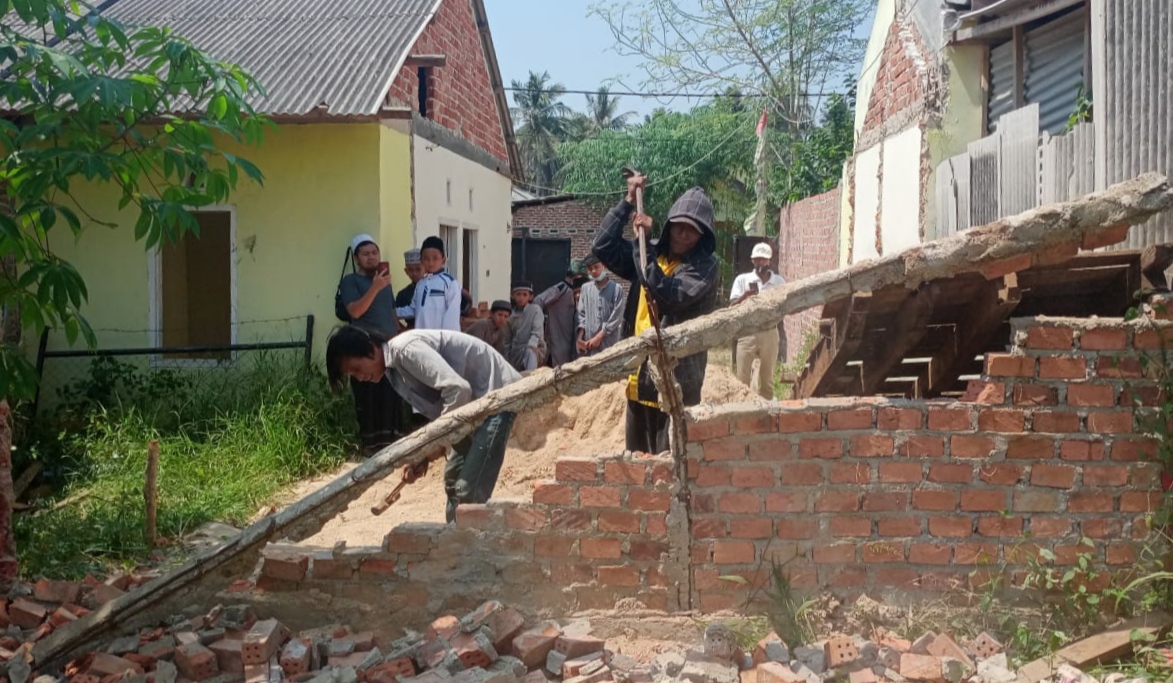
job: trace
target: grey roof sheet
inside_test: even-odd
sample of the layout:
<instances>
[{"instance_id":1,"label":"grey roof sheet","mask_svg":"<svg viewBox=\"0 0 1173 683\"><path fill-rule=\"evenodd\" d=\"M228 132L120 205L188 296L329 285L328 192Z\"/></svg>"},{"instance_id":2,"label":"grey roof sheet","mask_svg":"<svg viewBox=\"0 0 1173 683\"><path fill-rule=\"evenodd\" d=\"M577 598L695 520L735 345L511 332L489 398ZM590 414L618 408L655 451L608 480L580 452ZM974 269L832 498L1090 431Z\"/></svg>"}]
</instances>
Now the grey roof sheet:
<instances>
[{"instance_id":1,"label":"grey roof sheet","mask_svg":"<svg viewBox=\"0 0 1173 683\"><path fill-rule=\"evenodd\" d=\"M130 26L167 26L215 58L240 65L264 86L266 95L254 97L251 103L261 112L272 115L305 115L324 103L326 114L337 116L378 114L388 89L420 33L437 10L441 0L116 0L103 14Z\"/></svg>"}]
</instances>

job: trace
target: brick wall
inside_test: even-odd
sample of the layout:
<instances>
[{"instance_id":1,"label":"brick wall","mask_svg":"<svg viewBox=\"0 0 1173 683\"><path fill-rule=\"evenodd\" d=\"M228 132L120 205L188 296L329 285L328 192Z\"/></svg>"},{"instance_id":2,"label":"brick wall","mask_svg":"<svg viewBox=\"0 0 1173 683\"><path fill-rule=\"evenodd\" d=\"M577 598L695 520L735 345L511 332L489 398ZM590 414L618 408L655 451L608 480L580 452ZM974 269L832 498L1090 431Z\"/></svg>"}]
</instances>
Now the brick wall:
<instances>
[{"instance_id":1,"label":"brick wall","mask_svg":"<svg viewBox=\"0 0 1173 683\"><path fill-rule=\"evenodd\" d=\"M753 589L767 581L772 559L785 563L795 588L888 596L928 596L986 581L995 572L1020 583L1029 559L1048 548L1064 567L1090 552L1097 564L1119 569L1133 565L1149 532L1147 516L1162 501L1154 440L1140 433L1141 406L1156 403L1156 384L1146 379L1135 351L1159 348L1159 332L1122 321L1016 320L1013 352L989 357L986 378L973 383L965 401L844 399L694 408L688 431L685 491L669 458L563 458L557 462L554 480L536 483L531 501L502 501L460 508L456 526L404 525L390 533L383 547L345 550L269 548L262 570L262 589L316 590L327 595L358 595L362 586L377 586L389 606L409 620L467 607L497 597L534 612L553 614L616 606L717 611L740 607ZM1173 342L1173 325L1158 330Z\"/></svg>"},{"instance_id":2,"label":"brick wall","mask_svg":"<svg viewBox=\"0 0 1173 683\"><path fill-rule=\"evenodd\" d=\"M432 92L428 102L429 118L484 150L508 166L508 159L502 123L493 94L487 64L470 0L445 0L410 51L414 54L441 54L447 57L446 66L431 69ZM390 98L416 109L418 101L418 79L416 66L404 66L390 88Z\"/></svg>"},{"instance_id":3,"label":"brick wall","mask_svg":"<svg viewBox=\"0 0 1173 683\"><path fill-rule=\"evenodd\" d=\"M857 145L857 150L865 150L887 137L920 120L925 111L928 93L932 89L926 49L914 21L894 21L887 36L874 86L869 97L867 112Z\"/></svg>"},{"instance_id":4,"label":"brick wall","mask_svg":"<svg viewBox=\"0 0 1173 683\"><path fill-rule=\"evenodd\" d=\"M583 199L573 199L542 204L528 205L515 207L513 214L514 237L520 237L523 229L528 229L529 237L547 239L569 239L571 243L571 259L580 259L589 254L597 232L606 210Z\"/></svg>"},{"instance_id":5,"label":"brick wall","mask_svg":"<svg viewBox=\"0 0 1173 683\"><path fill-rule=\"evenodd\" d=\"M780 214L779 239L780 274L789 282L837 269L839 258L838 248L840 209L840 188L784 207ZM814 308L786 318L784 325L786 340L784 347L788 361L793 359L801 352L804 339L808 333L816 330L821 309Z\"/></svg>"}]
</instances>

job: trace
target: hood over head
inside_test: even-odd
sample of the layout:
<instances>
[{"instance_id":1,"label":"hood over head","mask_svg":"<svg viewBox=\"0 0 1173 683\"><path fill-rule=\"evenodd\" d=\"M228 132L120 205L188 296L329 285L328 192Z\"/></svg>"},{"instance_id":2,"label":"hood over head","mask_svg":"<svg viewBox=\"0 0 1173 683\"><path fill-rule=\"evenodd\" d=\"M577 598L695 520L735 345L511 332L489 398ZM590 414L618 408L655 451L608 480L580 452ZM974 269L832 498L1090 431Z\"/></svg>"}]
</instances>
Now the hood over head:
<instances>
[{"instance_id":1,"label":"hood over head","mask_svg":"<svg viewBox=\"0 0 1173 683\"><path fill-rule=\"evenodd\" d=\"M702 237L695 248L709 254L715 253L716 247L714 211L711 201L701 187L693 187L682 194L671 207L667 219L661 227L656 246L657 253L661 253L668 248L668 227L672 222L683 219L701 231Z\"/></svg>"}]
</instances>

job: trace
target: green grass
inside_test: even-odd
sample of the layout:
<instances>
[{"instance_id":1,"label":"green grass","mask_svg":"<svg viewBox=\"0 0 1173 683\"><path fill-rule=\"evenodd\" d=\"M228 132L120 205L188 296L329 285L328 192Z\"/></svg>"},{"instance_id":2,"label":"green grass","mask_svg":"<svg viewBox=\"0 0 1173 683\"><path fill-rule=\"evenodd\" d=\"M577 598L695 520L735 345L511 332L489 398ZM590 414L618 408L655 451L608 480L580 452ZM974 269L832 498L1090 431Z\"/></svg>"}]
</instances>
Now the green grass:
<instances>
[{"instance_id":1,"label":"green grass","mask_svg":"<svg viewBox=\"0 0 1173 683\"><path fill-rule=\"evenodd\" d=\"M143 535L145 512L143 492L147 442L158 438L160 447L158 534L165 538L177 538L211 520L242 525L286 485L337 466L355 451L353 419L348 400L329 396L323 378L294 363L263 356L243 368L164 376L121 364L106 364L75 388L83 398L61 407L39 430L25 450L39 453L58 483L59 493L36 511L16 516L15 530L24 576L74 578L152 559ZM116 380L93 378L112 369ZM159 384L171 387L164 397L157 390Z\"/></svg>"}]
</instances>

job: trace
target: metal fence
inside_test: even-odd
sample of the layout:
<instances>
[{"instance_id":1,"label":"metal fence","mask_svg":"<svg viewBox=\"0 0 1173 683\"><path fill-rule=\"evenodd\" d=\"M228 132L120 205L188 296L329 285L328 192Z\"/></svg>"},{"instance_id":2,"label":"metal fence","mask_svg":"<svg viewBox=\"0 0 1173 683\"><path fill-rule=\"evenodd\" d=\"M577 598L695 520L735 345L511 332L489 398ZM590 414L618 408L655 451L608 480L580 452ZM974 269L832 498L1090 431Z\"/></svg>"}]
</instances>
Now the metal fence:
<instances>
[{"instance_id":1,"label":"metal fence","mask_svg":"<svg viewBox=\"0 0 1173 683\"><path fill-rule=\"evenodd\" d=\"M157 346L118 345L95 348L50 348L50 344L61 332L47 329L40 337L36 361L38 388L30 413L34 417L47 408L83 398L79 393L99 391L103 384L152 380L181 381L187 386L211 379L222 381L225 372L231 372L259 359L265 354L279 354L282 363L312 365L315 320L313 315L302 317L237 323L237 337L269 340L219 345ZM105 340L139 340L152 338L152 330L95 330L100 344Z\"/></svg>"}]
</instances>

